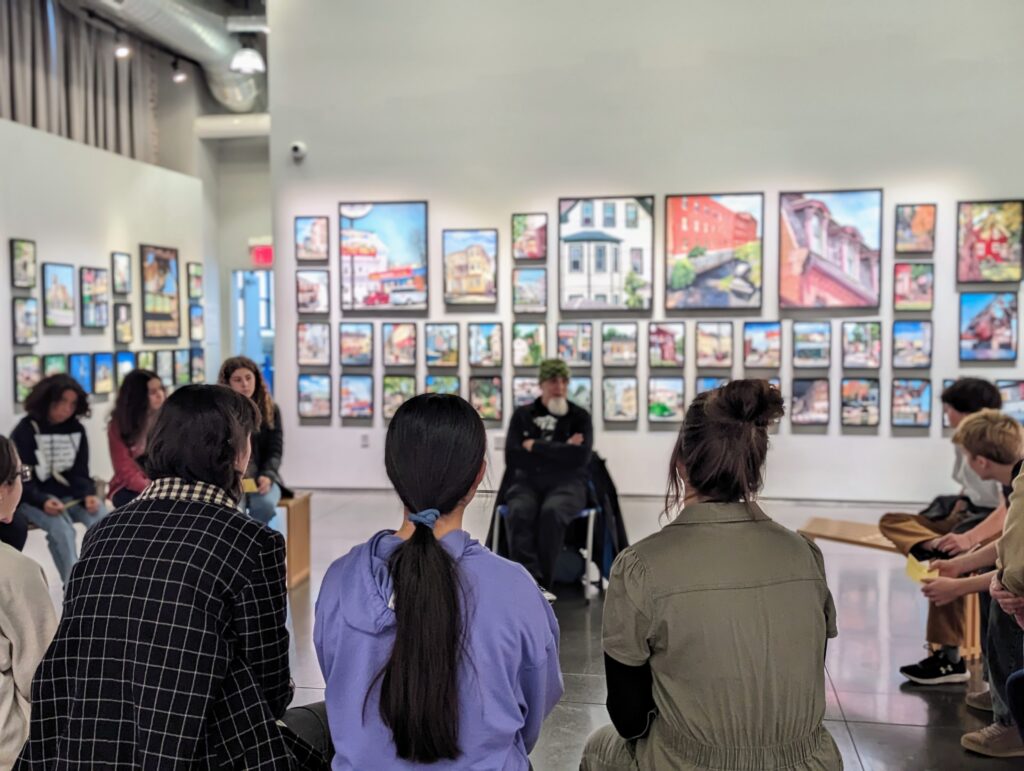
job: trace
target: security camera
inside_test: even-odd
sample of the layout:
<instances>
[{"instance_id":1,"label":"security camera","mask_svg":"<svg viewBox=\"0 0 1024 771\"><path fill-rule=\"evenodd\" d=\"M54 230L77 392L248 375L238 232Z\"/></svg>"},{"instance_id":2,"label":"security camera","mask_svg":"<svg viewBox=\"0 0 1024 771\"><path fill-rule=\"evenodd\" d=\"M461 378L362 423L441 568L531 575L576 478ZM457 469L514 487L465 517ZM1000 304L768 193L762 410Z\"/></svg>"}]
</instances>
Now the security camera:
<instances>
[{"instance_id":1,"label":"security camera","mask_svg":"<svg viewBox=\"0 0 1024 771\"><path fill-rule=\"evenodd\" d=\"M301 162L307 156L307 145L301 141L295 141L290 144L290 153L293 161L297 163Z\"/></svg>"}]
</instances>

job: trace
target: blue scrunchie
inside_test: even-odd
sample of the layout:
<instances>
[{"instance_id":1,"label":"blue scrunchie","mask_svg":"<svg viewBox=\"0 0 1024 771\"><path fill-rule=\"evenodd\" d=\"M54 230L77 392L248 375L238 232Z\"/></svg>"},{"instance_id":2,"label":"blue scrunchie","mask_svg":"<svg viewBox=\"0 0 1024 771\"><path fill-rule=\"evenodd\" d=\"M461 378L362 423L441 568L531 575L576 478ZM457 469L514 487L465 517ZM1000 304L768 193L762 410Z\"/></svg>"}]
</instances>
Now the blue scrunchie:
<instances>
[{"instance_id":1,"label":"blue scrunchie","mask_svg":"<svg viewBox=\"0 0 1024 771\"><path fill-rule=\"evenodd\" d=\"M432 529L441 514L437 509L427 509L418 513L413 513L408 516L409 520L415 524L422 524Z\"/></svg>"}]
</instances>

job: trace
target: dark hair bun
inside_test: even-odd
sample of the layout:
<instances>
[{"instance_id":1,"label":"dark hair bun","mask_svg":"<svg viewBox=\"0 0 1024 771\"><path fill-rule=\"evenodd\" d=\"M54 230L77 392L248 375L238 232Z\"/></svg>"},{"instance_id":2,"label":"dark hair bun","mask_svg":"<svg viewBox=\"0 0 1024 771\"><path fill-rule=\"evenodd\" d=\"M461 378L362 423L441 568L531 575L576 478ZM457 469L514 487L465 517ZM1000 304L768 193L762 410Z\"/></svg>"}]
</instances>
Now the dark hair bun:
<instances>
[{"instance_id":1,"label":"dark hair bun","mask_svg":"<svg viewBox=\"0 0 1024 771\"><path fill-rule=\"evenodd\" d=\"M784 401L779 389L771 385L767 380L757 379L744 379L733 381L715 390L707 406L707 414L710 419L718 421L732 421L752 424L764 428L784 415Z\"/></svg>"}]
</instances>

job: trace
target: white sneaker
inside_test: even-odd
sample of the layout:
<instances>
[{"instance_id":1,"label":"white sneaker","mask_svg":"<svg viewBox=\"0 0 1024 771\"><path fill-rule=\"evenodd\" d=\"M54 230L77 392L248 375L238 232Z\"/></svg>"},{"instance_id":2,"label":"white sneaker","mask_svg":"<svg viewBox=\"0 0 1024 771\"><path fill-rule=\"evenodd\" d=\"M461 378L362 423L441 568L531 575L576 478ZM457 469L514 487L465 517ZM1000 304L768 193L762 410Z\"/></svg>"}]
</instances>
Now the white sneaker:
<instances>
[{"instance_id":1,"label":"white sneaker","mask_svg":"<svg viewBox=\"0 0 1024 771\"><path fill-rule=\"evenodd\" d=\"M554 604L557 600L557 596L553 593L544 587L538 584L538 587L542 595L546 601L550 604Z\"/></svg>"}]
</instances>

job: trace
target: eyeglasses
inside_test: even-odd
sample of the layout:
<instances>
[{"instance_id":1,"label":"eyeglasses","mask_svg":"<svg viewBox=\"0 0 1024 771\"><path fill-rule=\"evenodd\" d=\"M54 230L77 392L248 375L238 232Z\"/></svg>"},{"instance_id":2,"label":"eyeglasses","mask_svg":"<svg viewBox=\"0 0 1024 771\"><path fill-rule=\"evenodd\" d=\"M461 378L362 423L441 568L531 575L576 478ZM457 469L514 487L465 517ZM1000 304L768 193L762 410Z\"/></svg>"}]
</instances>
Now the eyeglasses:
<instances>
[{"instance_id":1,"label":"eyeglasses","mask_svg":"<svg viewBox=\"0 0 1024 771\"><path fill-rule=\"evenodd\" d=\"M28 466L22 465L19 470L19 474L20 478L23 483L31 482L32 478L32 468Z\"/></svg>"}]
</instances>

